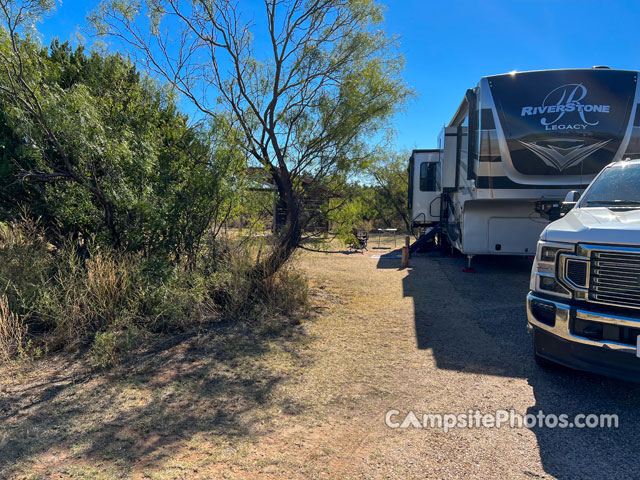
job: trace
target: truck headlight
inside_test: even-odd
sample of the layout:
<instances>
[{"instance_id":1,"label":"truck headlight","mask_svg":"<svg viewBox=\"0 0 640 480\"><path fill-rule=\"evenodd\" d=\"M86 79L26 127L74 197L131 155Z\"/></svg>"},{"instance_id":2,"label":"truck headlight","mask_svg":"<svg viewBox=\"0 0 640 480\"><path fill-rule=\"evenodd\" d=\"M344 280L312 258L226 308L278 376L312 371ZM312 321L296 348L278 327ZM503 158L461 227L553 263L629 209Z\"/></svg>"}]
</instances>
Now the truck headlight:
<instances>
[{"instance_id":1,"label":"truck headlight","mask_svg":"<svg viewBox=\"0 0 640 480\"><path fill-rule=\"evenodd\" d=\"M538 259L542 262L546 262L555 263L557 253L563 250L567 249L556 245L548 245L543 242L539 242L538 247L538 253L539 251Z\"/></svg>"},{"instance_id":2,"label":"truck headlight","mask_svg":"<svg viewBox=\"0 0 640 480\"><path fill-rule=\"evenodd\" d=\"M571 298L571 293L557 282L556 274L558 265L557 260L559 252L573 252L574 248L572 244L553 243L549 242L539 241L537 247L537 251L533 266L530 284L530 290L568 298Z\"/></svg>"}]
</instances>

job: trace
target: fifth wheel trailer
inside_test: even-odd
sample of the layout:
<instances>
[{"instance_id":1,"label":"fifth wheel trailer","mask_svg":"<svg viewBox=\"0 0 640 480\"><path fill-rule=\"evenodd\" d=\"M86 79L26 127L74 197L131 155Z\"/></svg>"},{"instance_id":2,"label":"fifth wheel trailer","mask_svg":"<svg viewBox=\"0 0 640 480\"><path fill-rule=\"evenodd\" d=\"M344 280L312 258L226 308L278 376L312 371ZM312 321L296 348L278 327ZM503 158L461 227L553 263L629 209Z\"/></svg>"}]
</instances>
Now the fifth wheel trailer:
<instances>
[{"instance_id":1,"label":"fifth wheel trailer","mask_svg":"<svg viewBox=\"0 0 640 480\"><path fill-rule=\"evenodd\" d=\"M452 119L439 135L437 149L413 150L409 163L409 206L413 227L426 232L438 232L455 248L470 257L479 254L533 255L541 232L552 219L557 218L562 201L569 191L582 191L607 164L625 158L640 158L640 121L638 72L596 67L590 69L574 69L521 72L483 77L475 88L469 89Z\"/></svg>"}]
</instances>

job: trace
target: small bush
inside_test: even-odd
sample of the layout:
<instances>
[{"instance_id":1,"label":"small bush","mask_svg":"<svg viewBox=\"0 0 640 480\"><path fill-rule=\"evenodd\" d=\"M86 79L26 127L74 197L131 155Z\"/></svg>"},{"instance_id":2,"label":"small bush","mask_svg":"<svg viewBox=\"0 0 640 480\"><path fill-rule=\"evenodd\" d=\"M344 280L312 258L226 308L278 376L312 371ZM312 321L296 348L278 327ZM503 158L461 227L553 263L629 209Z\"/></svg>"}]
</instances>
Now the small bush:
<instances>
[{"instance_id":1,"label":"small bush","mask_svg":"<svg viewBox=\"0 0 640 480\"><path fill-rule=\"evenodd\" d=\"M214 304L218 305L220 315L229 318L246 318L250 316L255 304L255 280L252 269L253 265L249 249L236 249L224 248L219 251L213 268L206 263L200 267L202 274L207 276L206 286L207 290L206 295Z\"/></svg>"},{"instance_id":2,"label":"small bush","mask_svg":"<svg viewBox=\"0 0 640 480\"><path fill-rule=\"evenodd\" d=\"M303 273L288 264L282 268L271 278L265 282L265 292L270 311L276 313L285 315L302 310L306 310L309 306L308 283L307 279Z\"/></svg>"},{"instance_id":3,"label":"small bush","mask_svg":"<svg viewBox=\"0 0 640 480\"><path fill-rule=\"evenodd\" d=\"M95 366L102 368L110 368L118 365L124 359L128 357L143 338L143 332L135 326L124 330L109 330L97 333L91 347L91 363Z\"/></svg>"},{"instance_id":4,"label":"small bush","mask_svg":"<svg viewBox=\"0 0 640 480\"><path fill-rule=\"evenodd\" d=\"M289 315L305 309L308 305L308 291L306 278L289 263L284 266L272 277L262 278L256 267L256 258L251 248L234 248L228 244L217 249L215 270L205 263L200 268L201 274L207 278L207 296L212 304L218 305L218 313L226 318L249 319L256 320L268 316Z\"/></svg>"}]
</instances>

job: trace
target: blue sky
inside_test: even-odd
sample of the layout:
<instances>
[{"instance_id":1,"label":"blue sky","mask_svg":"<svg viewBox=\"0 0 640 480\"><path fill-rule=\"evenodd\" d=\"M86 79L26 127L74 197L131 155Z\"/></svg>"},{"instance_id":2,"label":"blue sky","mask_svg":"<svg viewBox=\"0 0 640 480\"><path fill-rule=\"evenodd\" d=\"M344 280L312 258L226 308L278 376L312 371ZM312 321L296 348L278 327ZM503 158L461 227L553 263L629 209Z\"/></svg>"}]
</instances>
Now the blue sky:
<instances>
[{"instance_id":1,"label":"blue sky","mask_svg":"<svg viewBox=\"0 0 640 480\"><path fill-rule=\"evenodd\" d=\"M590 67L594 65L608 65L614 68L640 70L640 1L546 1L503 0L499 1L452 1L386 0L385 27L388 33L399 35L402 52L406 60L405 78L418 95L407 107L405 112L397 115L393 125L397 131L396 144L398 149L429 148L435 146L440 128L450 120L467 88L474 87L482 76L520 70ZM85 15L98 4L93 0L65 0L55 15L39 27L47 43L54 35L64 40L70 38L84 22Z\"/></svg>"}]
</instances>

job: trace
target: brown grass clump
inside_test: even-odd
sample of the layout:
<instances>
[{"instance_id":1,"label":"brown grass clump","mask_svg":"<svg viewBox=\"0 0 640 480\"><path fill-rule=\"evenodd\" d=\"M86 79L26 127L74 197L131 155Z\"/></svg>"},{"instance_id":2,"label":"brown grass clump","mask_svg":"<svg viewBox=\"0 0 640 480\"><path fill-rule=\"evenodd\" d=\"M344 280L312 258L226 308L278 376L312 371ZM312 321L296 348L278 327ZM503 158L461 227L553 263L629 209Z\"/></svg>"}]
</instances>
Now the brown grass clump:
<instances>
[{"instance_id":1,"label":"brown grass clump","mask_svg":"<svg viewBox=\"0 0 640 480\"><path fill-rule=\"evenodd\" d=\"M0 295L0 360L6 361L20 353L25 343L27 331L23 321L18 315L10 311L8 299L6 295Z\"/></svg>"},{"instance_id":2,"label":"brown grass clump","mask_svg":"<svg viewBox=\"0 0 640 480\"><path fill-rule=\"evenodd\" d=\"M71 346L78 342L83 342L90 334L112 328L123 328L134 322L136 317L142 315L140 302L141 296L139 287L142 283L139 261L133 257L111 252L107 253L99 252L82 263L74 249L70 248L61 254L61 260L51 286L47 290L37 306L38 313L50 324L55 326L52 335L54 346Z\"/></svg>"}]
</instances>

